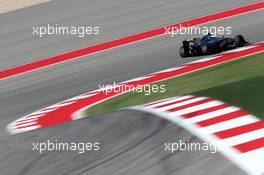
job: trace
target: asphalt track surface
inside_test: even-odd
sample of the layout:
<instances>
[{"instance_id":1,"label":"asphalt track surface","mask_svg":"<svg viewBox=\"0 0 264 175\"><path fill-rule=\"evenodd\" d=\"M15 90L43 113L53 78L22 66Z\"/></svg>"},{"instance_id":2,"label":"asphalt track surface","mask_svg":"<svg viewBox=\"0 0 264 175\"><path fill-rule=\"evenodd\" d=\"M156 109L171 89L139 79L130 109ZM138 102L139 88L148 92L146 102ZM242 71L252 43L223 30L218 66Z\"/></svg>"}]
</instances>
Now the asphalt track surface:
<instances>
[{"instance_id":1,"label":"asphalt track surface","mask_svg":"<svg viewBox=\"0 0 264 175\"><path fill-rule=\"evenodd\" d=\"M85 169L82 165L88 166L83 156L72 158L63 153L51 154L48 162L41 164L31 165L34 160L42 159L42 155L34 154L31 159L30 143L37 138L50 138L57 135L63 138L70 136L80 140L87 135L85 127L80 128L83 122L91 125L95 119L86 119L68 124L60 125L14 136L9 136L5 129L8 123L22 116L41 108L91 90L97 89L99 84L107 84L127 80L142 75L185 63L198 58L180 59L178 53L178 48L183 35L173 39L166 37L160 37L124 46L93 55L83 57L79 59L63 63L0 81L0 140L1 158L0 169L2 174L31 174L26 171L27 168L37 168L39 173L44 173L47 169L39 171L41 167L51 166L48 170L54 174L58 171L63 172L69 167L73 169ZM1 26L0 33L1 38L0 45L0 69L3 69L72 50L135 33L196 17L256 2L251 0L240 2L233 0L218 1L214 0L194 1L190 0L180 1L169 0L164 2L155 0L150 1L122 1L118 0L104 1L63 1L59 0L0 15L0 22ZM53 23L75 25L100 25L102 34L98 37L81 39L77 38L49 37L40 39L32 35L32 26ZM264 26L263 19L264 11L257 11L252 13L208 24L208 26L217 25L233 26L232 33L241 33L254 42L264 40L261 30ZM104 128L101 124L88 131L91 137L99 134L95 128ZM60 164L59 160L64 160L68 163L58 168L49 162L53 160ZM113 118L118 115L109 114L107 122L119 122ZM176 138L180 137L173 131L168 131L167 135L172 135ZM13 163L14 173L8 173L11 169L6 166ZM158 166L150 174L161 172ZM237 172L236 168L233 166L228 173ZM138 168L123 169L123 171L130 172ZM152 126L146 125L136 127L141 129ZM207 163L196 165L200 167L207 167ZM109 127L107 132L113 131L109 125L104 127ZM115 162L116 169L121 163ZM207 161L212 157L205 155ZM119 115L128 116L128 114L120 113ZM137 143L141 138L134 138ZM110 152L107 147L105 155ZM153 122L159 119L153 118ZM71 163L74 159L76 164ZM29 150L23 153L24 149ZM93 161L100 161L98 158ZM138 166L143 163L138 162ZM134 122L138 123L137 118Z\"/></svg>"},{"instance_id":2,"label":"asphalt track surface","mask_svg":"<svg viewBox=\"0 0 264 175\"><path fill-rule=\"evenodd\" d=\"M164 174L168 175L183 174L194 174L198 175L213 174L220 174L241 175L245 173L240 170L231 164L228 160L218 153L214 154L207 151L179 151L173 154L164 150L164 142L176 142L189 140L194 143L202 143L202 141L185 130L166 120L153 116L150 114L133 111L124 110L110 113L103 116L96 117L88 120L84 119L61 125L58 126L12 136L2 137L0 145L12 145L8 148L0 147L0 153L1 165L0 163L1 174L23 175L26 174L43 175L50 174L75 174L81 175L85 174L108 175L159 175ZM47 140L71 143L90 142L100 142L100 151L88 152L81 154L69 151L45 151L41 154L36 151L32 151L32 142L47 142ZM15 155L15 159L9 155Z\"/></svg>"}]
</instances>

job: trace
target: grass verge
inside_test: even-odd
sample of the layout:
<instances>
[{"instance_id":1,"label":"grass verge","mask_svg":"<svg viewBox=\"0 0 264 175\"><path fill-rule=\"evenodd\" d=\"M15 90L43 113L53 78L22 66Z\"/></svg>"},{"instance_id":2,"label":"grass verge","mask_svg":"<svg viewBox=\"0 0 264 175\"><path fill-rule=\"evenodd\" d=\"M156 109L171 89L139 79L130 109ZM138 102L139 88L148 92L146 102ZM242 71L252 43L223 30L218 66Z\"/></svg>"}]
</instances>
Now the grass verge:
<instances>
[{"instance_id":1,"label":"grass verge","mask_svg":"<svg viewBox=\"0 0 264 175\"><path fill-rule=\"evenodd\" d=\"M264 118L264 53L260 53L237 60L225 63L206 69L178 77L156 83L158 85L166 85L166 93L153 93L147 96L142 93L137 93L129 92L103 102L92 107L86 110L85 113L88 116L94 115L115 110L126 107L145 103L164 98L189 94L203 96L214 97L235 106L241 107L242 108L261 118Z\"/></svg>"}]
</instances>

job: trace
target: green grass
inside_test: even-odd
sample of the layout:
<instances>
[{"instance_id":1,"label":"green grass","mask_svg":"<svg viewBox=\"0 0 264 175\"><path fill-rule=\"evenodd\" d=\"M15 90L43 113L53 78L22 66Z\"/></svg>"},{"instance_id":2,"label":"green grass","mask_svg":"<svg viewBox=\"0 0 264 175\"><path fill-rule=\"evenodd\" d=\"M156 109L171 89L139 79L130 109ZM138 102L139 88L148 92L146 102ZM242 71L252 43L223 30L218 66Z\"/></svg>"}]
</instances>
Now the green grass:
<instances>
[{"instance_id":1,"label":"green grass","mask_svg":"<svg viewBox=\"0 0 264 175\"><path fill-rule=\"evenodd\" d=\"M260 53L255 55L250 56L234 61L222 64L206 69L175 78L156 83L154 84L162 85L160 84L166 85L166 93L153 93L147 96L142 93L135 93L129 92L108 100L92 107L86 111L86 115L89 116L111 111L126 107L145 103L164 98L189 94L214 97L233 105L241 107L261 118L264 118L264 53Z\"/></svg>"}]
</instances>

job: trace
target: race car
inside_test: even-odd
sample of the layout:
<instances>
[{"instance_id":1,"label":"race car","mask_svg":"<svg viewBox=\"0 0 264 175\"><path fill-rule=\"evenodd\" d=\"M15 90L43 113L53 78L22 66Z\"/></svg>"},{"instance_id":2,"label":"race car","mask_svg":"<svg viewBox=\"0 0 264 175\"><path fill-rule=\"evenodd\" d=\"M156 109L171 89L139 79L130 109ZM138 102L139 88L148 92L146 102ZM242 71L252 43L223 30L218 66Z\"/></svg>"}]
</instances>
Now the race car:
<instances>
[{"instance_id":1,"label":"race car","mask_svg":"<svg viewBox=\"0 0 264 175\"><path fill-rule=\"evenodd\" d=\"M249 43L242 35L238 35L233 38L226 37L222 36L214 37L209 33L201 38L195 38L183 41L183 46L181 46L179 52L181 56L182 57L199 56L204 55L208 55L221 52L222 51L232 49L239 47L242 47L249 44Z\"/></svg>"}]
</instances>

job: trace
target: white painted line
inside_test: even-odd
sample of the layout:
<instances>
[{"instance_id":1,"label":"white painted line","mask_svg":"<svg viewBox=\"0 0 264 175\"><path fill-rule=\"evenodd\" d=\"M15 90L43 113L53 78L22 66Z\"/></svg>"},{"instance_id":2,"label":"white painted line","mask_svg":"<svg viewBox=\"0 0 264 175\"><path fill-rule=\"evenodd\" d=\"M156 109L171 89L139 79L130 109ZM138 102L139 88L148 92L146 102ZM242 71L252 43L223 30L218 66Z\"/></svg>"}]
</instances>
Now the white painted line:
<instances>
[{"instance_id":1,"label":"white painted line","mask_svg":"<svg viewBox=\"0 0 264 175\"><path fill-rule=\"evenodd\" d=\"M18 119L11 123L16 123L24 120L31 119L35 119L40 117L44 115L45 114L42 114L38 115L29 115Z\"/></svg>"},{"instance_id":2,"label":"white painted line","mask_svg":"<svg viewBox=\"0 0 264 175\"><path fill-rule=\"evenodd\" d=\"M172 98L163 102L148 106L146 107L154 108L158 106L164 105L167 104L174 102L175 102L187 99L193 97L191 96L184 96L182 97Z\"/></svg>"},{"instance_id":3,"label":"white painted line","mask_svg":"<svg viewBox=\"0 0 264 175\"><path fill-rule=\"evenodd\" d=\"M15 128L19 128L27 126L31 126L32 125L37 124L37 122L31 122L27 123L20 123L22 124L18 123L14 126L10 127L14 129Z\"/></svg>"},{"instance_id":4,"label":"white painted line","mask_svg":"<svg viewBox=\"0 0 264 175\"><path fill-rule=\"evenodd\" d=\"M222 51L223 54L230 53L239 52L249 49L256 47L257 46L251 45L253 46L247 46L239 48L236 49L223 52Z\"/></svg>"},{"instance_id":5,"label":"white painted line","mask_svg":"<svg viewBox=\"0 0 264 175\"><path fill-rule=\"evenodd\" d=\"M250 116L252 115L246 115L244 116L229 120L216 124L209 126L201 128L201 131L209 134L221 131L239 126L251 123L258 121L259 120Z\"/></svg>"},{"instance_id":6,"label":"white painted line","mask_svg":"<svg viewBox=\"0 0 264 175\"><path fill-rule=\"evenodd\" d=\"M153 106L156 104L162 104L160 103L164 102L175 99L179 98L181 97L173 97L165 99L164 99L153 102L148 103L144 104L144 107Z\"/></svg>"},{"instance_id":7,"label":"white painted line","mask_svg":"<svg viewBox=\"0 0 264 175\"><path fill-rule=\"evenodd\" d=\"M212 107L217 106L224 103L217 101L211 101L209 102L208 102L198 105L182 109L183 110L174 111L176 112L171 112L171 114L179 116L189 113L194 112L205 109Z\"/></svg>"},{"instance_id":8,"label":"white painted line","mask_svg":"<svg viewBox=\"0 0 264 175\"><path fill-rule=\"evenodd\" d=\"M232 146L239 145L239 144L251 141L257 139L264 137L264 127L263 129L259 129L254 131L249 132L236 136L229 138L219 141L220 144L224 144L230 147ZM263 164L264 166L264 163Z\"/></svg>"},{"instance_id":9,"label":"white painted line","mask_svg":"<svg viewBox=\"0 0 264 175\"><path fill-rule=\"evenodd\" d=\"M181 102L171 105L160 108L156 108L159 110L163 110L161 111L173 109L174 108L179 107L190 104L196 102L206 99L205 97L198 97L193 99L192 99Z\"/></svg>"},{"instance_id":10,"label":"white painted line","mask_svg":"<svg viewBox=\"0 0 264 175\"><path fill-rule=\"evenodd\" d=\"M40 125L33 125L35 126L31 126L23 128L19 128L12 130L10 130L12 133L13 134L24 132L37 129L41 127Z\"/></svg>"},{"instance_id":11,"label":"white painted line","mask_svg":"<svg viewBox=\"0 0 264 175\"><path fill-rule=\"evenodd\" d=\"M51 112L57 109L58 108L52 108L48 107L40 110L39 111L47 112L45 113Z\"/></svg>"},{"instance_id":12,"label":"white painted line","mask_svg":"<svg viewBox=\"0 0 264 175\"><path fill-rule=\"evenodd\" d=\"M264 166L263 162L264 158L264 148L261 148L259 149L242 154L239 155L239 159L243 162L248 162L248 163L244 165L248 168L246 169L250 169L254 170L254 175L260 175L259 171L260 172L263 172L262 175L264 174Z\"/></svg>"},{"instance_id":13,"label":"white painted line","mask_svg":"<svg viewBox=\"0 0 264 175\"><path fill-rule=\"evenodd\" d=\"M76 100L76 101L81 99L88 98L94 96L98 94L98 92L94 93L89 93L80 95L69 99L64 101L65 102L71 102Z\"/></svg>"},{"instance_id":14,"label":"white painted line","mask_svg":"<svg viewBox=\"0 0 264 175\"><path fill-rule=\"evenodd\" d=\"M186 64L190 65L188 64L199 63L208 61L221 57L221 55L219 55L212 57L207 57L202 59L196 60L198 61L193 61L189 63Z\"/></svg>"},{"instance_id":15,"label":"white painted line","mask_svg":"<svg viewBox=\"0 0 264 175\"><path fill-rule=\"evenodd\" d=\"M35 121L38 119L36 118L29 119L25 118L26 119L15 122L17 123L25 123Z\"/></svg>"},{"instance_id":16,"label":"white painted line","mask_svg":"<svg viewBox=\"0 0 264 175\"><path fill-rule=\"evenodd\" d=\"M239 110L239 108L231 106L229 107L228 107L214 111L204 114L200 115L190 118L186 119L187 123L191 123L190 124L199 122L205 120L213 118L219 116L233 112Z\"/></svg>"},{"instance_id":17,"label":"white painted line","mask_svg":"<svg viewBox=\"0 0 264 175\"><path fill-rule=\"evenodd\" d=\"M180 67L175 67L163 70L159 71L155 73L153 73L150 75L156 74L169 72L181 69L186 67L188 66L178 66Z\"/></svg>"},{"instance_id":18,"label":"white painted line","mask_svg":"<svg viewBox=\"0 0 264 175\"><path fill-rule=\"evenodd\" d=\"M43 114L54 111L55 110L57 109L55 108L44 108L44 109L37 111L29 115L36 115Z\"/></svg>"},{"instance_id":19,"label":"white painted line","mask_svg":"<svg viewBox=\"0 0 264 175\"><path fill-rule=\"evenodd\" d=\"M76 101L71 101L64 103L66 101L62 101L64 102L61 102L51 106L48 107L51 108L56 108L69 105L75 102Z\"/></svg>"},{"instance_id":20,"label":"white painted line","mask_svg":"<svg viewBox=\"0 0 264 175\"><path fill-rule=\"evenodd\" d=\"M140 81L148 78L153 77L153 75L146 75L148 76L143 76L129 80L122 82L123 83L127 83L136 81Z\"/></svg>"},{"instance_id":21,"label":"white painted line","mask_svg":"<svg viewBox=\"0 0 264 175\"><path fill-rule=\"evenodd\" d=\"M26 116L17 120L15 121L20 121L20 119L22 120L27 119L39 118L40 117L44 115L45 114L40 114L38 115L30 115Z\"/></svg>"}]
</instances>

